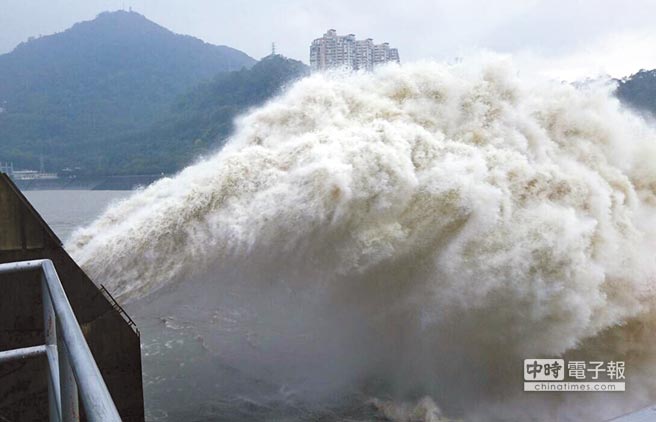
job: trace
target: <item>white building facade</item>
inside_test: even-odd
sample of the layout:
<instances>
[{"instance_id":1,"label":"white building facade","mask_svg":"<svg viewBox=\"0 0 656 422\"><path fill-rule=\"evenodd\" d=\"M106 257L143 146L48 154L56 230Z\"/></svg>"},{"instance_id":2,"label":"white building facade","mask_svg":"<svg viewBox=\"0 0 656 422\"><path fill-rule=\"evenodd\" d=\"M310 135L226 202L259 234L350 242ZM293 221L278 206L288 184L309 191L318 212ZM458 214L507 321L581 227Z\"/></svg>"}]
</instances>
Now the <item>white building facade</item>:
<instances>
[{"instance_id":1,"label":"white building facade","mask_svg":"<svg viewBox=\"0 0 656 422\"><path fill-rule=\"evenodd\" d=\"M338 35L334 29L330 29L320 38L314 40L310 47L310 63L313 71L340 68L351 70L362 70L371 71L378 65L390 62L400 63L398 49L390 48L388 43L374 44L372 38L357 41L354 34Z\"/></svg>"}]
</instances>

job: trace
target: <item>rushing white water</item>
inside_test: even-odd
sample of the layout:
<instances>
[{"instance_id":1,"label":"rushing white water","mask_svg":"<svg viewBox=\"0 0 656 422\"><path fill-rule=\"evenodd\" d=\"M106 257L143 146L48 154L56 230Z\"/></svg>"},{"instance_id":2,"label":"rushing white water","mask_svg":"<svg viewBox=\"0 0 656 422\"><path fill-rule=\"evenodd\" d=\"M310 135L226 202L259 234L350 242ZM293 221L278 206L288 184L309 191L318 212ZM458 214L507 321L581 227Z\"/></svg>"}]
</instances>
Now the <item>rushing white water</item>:
<instances>
[{"instance_id":1,"label":"rushing white water","mask_svg":"<svg viewBox=\"0 0 656 422\"><path fill-rule=\"evenodd\" d=\"M282 96L241 118L234 136L222 151L146 188L108 210L99 220L75 233L67 248L84 269L126 302L147 296L162 288L207 283L218 289L248 284L241 299L274 323L282 339L259 347L284 355L285 343L312 354L322 350L336 358L314 374L314 362L303 369L316 376L345 377L352 384L373 376L379 378L393 397L431 396L443 408L476 420L538 420L600 418L631 409L654 398L654 278L656 274L656 132L641 119L622 108L607 86L576 87L551 81L520 78L509 64L490 60L478 65L422 63L387 67L371 74L311 76L294 84ZM565 355L590 360L627 360L627 393L601 398L596 394L562 395L521 393L522 358ZM208 293L198 308L212 308L213 296ZM291 334L312 332L311 341Z\"/></svg>"}]
</instances>

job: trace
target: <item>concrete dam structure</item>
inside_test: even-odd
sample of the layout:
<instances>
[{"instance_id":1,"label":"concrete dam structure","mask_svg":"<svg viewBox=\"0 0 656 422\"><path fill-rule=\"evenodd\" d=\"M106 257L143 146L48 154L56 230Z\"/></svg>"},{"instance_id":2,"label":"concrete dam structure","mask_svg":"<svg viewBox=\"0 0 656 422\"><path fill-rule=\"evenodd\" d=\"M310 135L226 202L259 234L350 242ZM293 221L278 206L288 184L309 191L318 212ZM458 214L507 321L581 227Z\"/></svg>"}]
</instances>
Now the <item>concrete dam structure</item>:
<instances>
[{"instance_id":1,"label":"concrete dam structure","mask_svg":"<svg viewBox=\"0 0 656 422\"><path fill-rule=\"evenodd\" d=\"M53 263L71 307L122 421L144 421L142 374L139 333L131 319L104 289L97 287L64 250L61 242L5 173L0 175L0 264L21 261L48 259ZM0 274L0 352L14 349L35 347L44 344L44 307L41 290L41 277L36 272L23 272L16 274ZM44 356L40 356L0 363L0 421L42 421L49 419L48 362ZM80 405L81 420L88 420Z\"/></svg>"}]
</instances>

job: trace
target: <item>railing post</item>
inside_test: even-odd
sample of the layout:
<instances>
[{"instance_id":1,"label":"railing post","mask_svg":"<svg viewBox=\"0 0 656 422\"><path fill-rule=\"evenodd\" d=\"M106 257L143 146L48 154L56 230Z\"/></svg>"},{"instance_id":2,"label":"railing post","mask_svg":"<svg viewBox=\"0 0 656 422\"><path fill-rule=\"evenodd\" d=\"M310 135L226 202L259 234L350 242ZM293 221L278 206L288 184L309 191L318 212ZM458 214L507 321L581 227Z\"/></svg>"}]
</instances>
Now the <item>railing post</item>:
<instances>
[{"instance_id":1,"label":"railing post","mask_svg":"<svg viewBox=\"0 0 656 422\"><path fill-rule=\"evenodd\" d=\"M62 422L79 422L79 414L78 391L77 386L68 356L68 351L61 335L57 340L58 347L60 391L61 397L61 408Z\"/></svg>"},{"instance_id":2,"label":"railing post","mask_svg":"<svg viewBox=\"0 0 656 422\"><path fill-rule=\"evenodd\" d=\"M44 332L46 352L46 357L48 361L48 369L47 376L49 408L49 418L50 422L59 422L61 419L61 404L58 355L57 350L57 329L56 318L49 292L45 275L41 275L41 283L44 324Z\"/></svg>"},{"instance_id":3,"label":"railing post","mask_svg":"<svg viewBox=\"0 0 656 422\"><path fill-rule=\"evenodd\" d=\"M121 418L118 412L91 352L69 302L53 263L49 260L43 260L42 269L48 283L47 286L59 323L62 328L62 342L66 345L66 349L77 383L80 388L80 398L83 404L88 422L120 422Z\"/></svg>"}]
</instances>

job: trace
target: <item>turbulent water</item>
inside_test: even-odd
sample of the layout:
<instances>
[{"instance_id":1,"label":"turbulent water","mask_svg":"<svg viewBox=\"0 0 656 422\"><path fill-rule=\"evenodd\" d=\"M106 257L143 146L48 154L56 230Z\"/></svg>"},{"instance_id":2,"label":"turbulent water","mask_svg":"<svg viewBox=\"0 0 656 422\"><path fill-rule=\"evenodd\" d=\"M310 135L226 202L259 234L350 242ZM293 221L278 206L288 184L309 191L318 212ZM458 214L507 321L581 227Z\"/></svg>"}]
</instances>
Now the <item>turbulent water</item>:
<instances>
[{"instance_id":1,"label":"turbulent water","mask_svg":"<svg viewBox=\"0 0 656 422\"><path fill-rule=\"evenodd\" d=\"M101 281L124 301L151 300L163 292L184 292L191 302L177 305L198 321L203 338L226 349L231 345L212 340L212 331L234 326L248 337L253 350L233 350L234 360L264 379L275 379L317 400L355 390L390 401L373 401L385 416L399 420L437 420L432 398L446 415L473 420L600 420L655 400L656 361L654 356L656 245L656 132L642 119L623 109L607 85L577 86L521 76L507 62L485 60L476 64L422 63L388 67L363 75L316 74L294 84L281 96L241 118L226 148L112 207L94 223L74 234L67 248L93 279ZM611 395L522 393L522 358L563 356L588 360L626 360L628 392Z\"/></svg>"}]
</instances>

